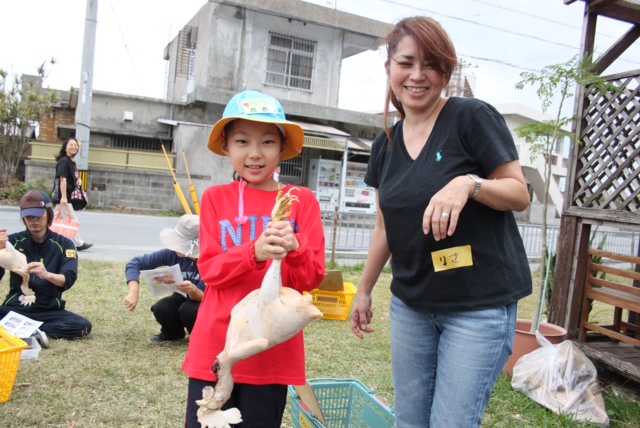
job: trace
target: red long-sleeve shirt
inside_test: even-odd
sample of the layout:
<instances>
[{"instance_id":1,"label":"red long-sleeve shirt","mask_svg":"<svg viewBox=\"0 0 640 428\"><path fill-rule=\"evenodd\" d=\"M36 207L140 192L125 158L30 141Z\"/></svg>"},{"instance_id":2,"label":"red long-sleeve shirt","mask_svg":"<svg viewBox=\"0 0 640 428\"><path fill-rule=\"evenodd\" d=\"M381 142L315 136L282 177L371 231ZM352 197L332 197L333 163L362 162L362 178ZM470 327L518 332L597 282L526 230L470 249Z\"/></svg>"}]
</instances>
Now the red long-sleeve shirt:
<instances>
[{"instance_id":1,"label":"red long-sleeve shirt","mask_svg":"<svg viewBox=\"0 0 640 428\"><path fill-rule=\"evenodd\" d=\"M245 188L244 197L245 214L249 219L242 225L238 225L238 181L228 185L211 187L205 191L201 207L200 240L201 253L198 263L200 274L206 285L205 293L189 343L189 348L182 370L191 378L213 381L217 380L211 369L217 356L224 348L231 309L251 291L259 288L270 262L259 262L255 261L254 242L265 229L271 219L270 214L275 202L277 192ZM325 240L319 204L311 191L301 187L295 194L300 200L293 205L290 218L300 247L297 251L290 252L282 262L282 278L283 286L294 288L300 292L310 291L318 287L325 274ZM233 372L234 382L257 385L275 384L288 385L299 385L305 382L305 361L303 336L302 332L290 340L235 365Z\"/></svg>"}]
</instances>

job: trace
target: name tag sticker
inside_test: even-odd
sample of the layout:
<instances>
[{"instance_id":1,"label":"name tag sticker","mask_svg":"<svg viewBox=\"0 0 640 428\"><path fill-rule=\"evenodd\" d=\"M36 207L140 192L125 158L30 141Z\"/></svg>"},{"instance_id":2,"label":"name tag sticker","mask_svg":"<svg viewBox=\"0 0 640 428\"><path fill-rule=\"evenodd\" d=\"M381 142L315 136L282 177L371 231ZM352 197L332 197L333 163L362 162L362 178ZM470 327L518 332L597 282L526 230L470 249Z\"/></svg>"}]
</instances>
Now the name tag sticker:
<instances>
[{"instance_id":1,"label":"name tag sticker","mask_svg":"<svg viewBox=\"0 0 640 428\"><path fill-rule=\"evenodd\" d=\"M438 251L435 251L431 253L433 265L434 265L434 271L437 272L465 267L473 265L472 253L470 244L465 246L454 247Z\"/></svg>"},{"instance_id":2,"label":"name tag sticker","mask_svg":"<svg viewBox=\"0 0 640 428\"><path fill-rule=\"evenodd\" d=\"M270 99L259 99L255 100L246 100L239 104L240 110L244 111L245 114L278 114L278 108L276 104Z\"/></svg>"}]
</instances>

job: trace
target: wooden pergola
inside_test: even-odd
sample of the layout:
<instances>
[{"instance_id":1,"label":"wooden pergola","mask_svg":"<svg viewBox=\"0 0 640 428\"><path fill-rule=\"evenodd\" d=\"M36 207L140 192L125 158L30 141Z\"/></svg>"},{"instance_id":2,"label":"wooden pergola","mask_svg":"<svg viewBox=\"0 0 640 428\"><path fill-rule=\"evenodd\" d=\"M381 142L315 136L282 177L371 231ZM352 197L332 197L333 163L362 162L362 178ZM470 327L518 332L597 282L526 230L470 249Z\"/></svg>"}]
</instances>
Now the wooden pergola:
<instances>
[{"instance_id":1,"label":"wooden pergola","mask_svg":"<svg viewBox=\"0 0 640 428\"><path fill-rule=\"evenodd\" d=\"M577 92L575 112L577 118L574 127L578 140L572 150L558 245L558 253L549 321L566 328L569 336L592 359L640 383L640 348L619 339L629 337L640 338L640 316L628 306L623 305L615 310L617 314L624 312L627 319L617 323L621 333L590 334L590 338L583 341L585 328L584 315L588 316L591 307L588 293L595 276L589 247L598 243L590 243L592 228L602 225L633 231L640 230L640 69L604 76L604 71L626 51L640 36L640 0L582 0L585 5L581 47L581 54L584 59L593 53L596 45L600 48L609 46L605 53L594 60L596 73L620 90L602 95L594 95L583 87ZM612 45L601 40L596 41L596 24L601 16L632 24L630 29ZM632 286L628 287L627 301L640 304L640 287L640 267L637 257L626 257L633 267L631 274ZM563 0L568 5L578 0ZM596 283L596 292L604 289ZM640 257L640 248L635 248L636 255Z\"/></svg>"}]
</instances>

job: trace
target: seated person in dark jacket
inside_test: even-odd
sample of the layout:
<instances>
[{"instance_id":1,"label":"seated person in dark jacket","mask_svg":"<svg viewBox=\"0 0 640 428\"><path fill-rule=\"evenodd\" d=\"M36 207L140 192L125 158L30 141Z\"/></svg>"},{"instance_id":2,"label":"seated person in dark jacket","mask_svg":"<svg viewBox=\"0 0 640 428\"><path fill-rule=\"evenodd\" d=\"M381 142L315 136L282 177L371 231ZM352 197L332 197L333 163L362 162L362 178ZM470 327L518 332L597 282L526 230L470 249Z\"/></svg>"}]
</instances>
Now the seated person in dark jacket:
<instances>
[{"instance_id":1,"label":"seated person in dark jacket","mask_svg":"<svg viewBox=\"0 0 640 428\"><path fill-rule=\"evenodd\" d=\"M49 230L54 215L49 196L38 190L32 190L23 195L20 201L21 218L27 230L8 235L6 229L0 229L0 247L4 248L7 241L18 251L25 255L28 263L26 271L29 275L28 293L36 293L27 300L23 291L23 276L11 271L9 282L9 293L0 306L0 319L12 311L42 323L40 330L45 333L44 338L36 336L44 347L48 347L47 335L52 338L75 339L85 337L92 331L92 324L84 318L65 309L66 302L62 299L62 294L73 286L77 279L78 263L76 248L73 242L69 239ZM0 267L0 280L6 271Z\"/></svg>"},{"instance_id":2,"label":"seated person in dark jacket","mask_svg":"<svg viewBox=\"0 0 640 428\"><path fill-rule=\"evenodd\" d=\"M178 264L183 275L183 282L177 286L181 293L175 292L155 303L151 309L157 321L161 326L160 333L151 337L150 342L181 340L185 337L185 329L191 333L203 295L205 285L200 279L197 262L200 253L199 240L199 216L187 214L182 216L174 229L167 228L162 230L160 234L161 241L166 248L155 252L134 258L126 266L126 276L129 292L125 299L125 307L133 313L138 303L140 287L139 282L140 271Z\"/></svg>"}]
</instances>

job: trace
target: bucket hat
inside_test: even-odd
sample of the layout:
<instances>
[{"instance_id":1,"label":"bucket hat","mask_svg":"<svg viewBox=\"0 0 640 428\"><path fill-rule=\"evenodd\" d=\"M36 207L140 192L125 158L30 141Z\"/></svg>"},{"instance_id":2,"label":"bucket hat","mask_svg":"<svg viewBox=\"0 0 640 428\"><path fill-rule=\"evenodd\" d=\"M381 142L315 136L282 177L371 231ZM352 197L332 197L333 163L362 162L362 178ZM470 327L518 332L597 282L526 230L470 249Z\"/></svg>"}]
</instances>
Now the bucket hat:
<instances>
[{"instance_id":1,"label":"bucket hat","mask_svg":"<svg viewBox=\"0 0 640 428\"><path fill-rule=\"evenodd\" d=\"M199 234L200 219L198 215L187 214L180 217L175 228L166 228L161 230L160 235L160 240L165 247L173 251L183 254L188 257L196 259L200 257Z\"/></svg>"},{"instance_id":2,"label":"bucket hat","mask_svg":"<svg viewBox=\"0 0 640 428\"><path fill-rule=\"evenodd\" d=\"M304 132L300 126L287 120L281 103L273 97L256 91L248 90L235 95L226 106L221 119L215 124L209 138L208 147L212 152L222 156L226 156L223 150L224 142L223 130L226 124L236 119L242 119L259 122L276 124L282 131L285 137L285 147L281 159L286 160L296 157L301 153L304 142Z\"/></svg>"},{"instance_id":3,"label":"bucket hat","mask_svg":"<svg viewBox=\"0 0 640 428\"><path fill-rule=\"evenodd\" d=\"M47 208L51 208L51 200L47 194L39 190L31 190L23 195L20 201L19 206L21 210L21 218L27 217L29 216L42 218Z\"/></svg>"}]
</instances>

